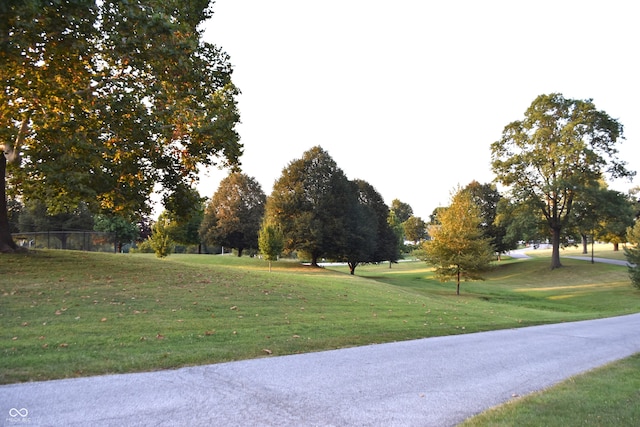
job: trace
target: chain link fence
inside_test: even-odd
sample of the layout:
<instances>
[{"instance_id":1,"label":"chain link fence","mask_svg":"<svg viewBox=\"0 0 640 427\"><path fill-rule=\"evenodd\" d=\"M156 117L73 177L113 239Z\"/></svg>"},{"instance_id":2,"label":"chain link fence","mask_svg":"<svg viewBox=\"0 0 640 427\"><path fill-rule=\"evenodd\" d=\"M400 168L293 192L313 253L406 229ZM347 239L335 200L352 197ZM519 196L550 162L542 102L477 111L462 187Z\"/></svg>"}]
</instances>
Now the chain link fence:
<instances>
[{"instance_id":1,"label":"chain link fence","mask_svg":"<svg viewBox=\"0 0 640 427\"><path fill-rule=\"evenodd\" d=\"M12 236L15 243L20 246L32 249L58 249L103 252L117 252L118 248L117 233L90 231L46 231L44 232L35 232L13 233Z\"/></svg>"}]
</instances>

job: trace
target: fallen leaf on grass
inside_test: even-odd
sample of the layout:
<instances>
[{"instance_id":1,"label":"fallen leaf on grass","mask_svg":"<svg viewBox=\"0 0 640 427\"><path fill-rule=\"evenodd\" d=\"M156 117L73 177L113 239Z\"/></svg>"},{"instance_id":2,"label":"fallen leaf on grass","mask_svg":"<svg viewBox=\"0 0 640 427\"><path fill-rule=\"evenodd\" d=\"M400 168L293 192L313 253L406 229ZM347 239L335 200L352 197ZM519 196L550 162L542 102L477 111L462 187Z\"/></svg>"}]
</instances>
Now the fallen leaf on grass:
<instances>
[{"instance_id":1,"label":"fallen leaf on grass","mask_svg":"<svg viewBox=\"0 0 640 427\"><path fill-rule=\"evenodd\" d=\"M166 337L160 334L157 334L156 338L159 339L163 339Z\"/></svg>"},{"instance_id":2,"label":"fallen leaf on grass","mask_svg":"<svg viewBox=\"0 0 640 427\"><path fill-rule=\"evenodd\" d=\"M211 331L205 331L205 335L207 336L211 336L211 335L215 334L215 330Z\"/></svg>"},{"instance_id":3,"label":"fallen leaf on grass","mask_svg":"<svg viewBox=\"0 0 640 427\"><path fill-rule=\"evenodd\" d=\"M267 354L270 355L272 354L272 351L269 349L263 349L262 351Z\"/></svg>"},{"instance_id":4,"label":"fallen leaf on grass","mask_svg":"<svg viewBox=\"0 0 640 427\"><path fill-rule=\"evenodd\" d=\"M104 322L108 321L107 320L107 319L108 318L104 317L99 321Z\"/></svg>"}]
</instances>

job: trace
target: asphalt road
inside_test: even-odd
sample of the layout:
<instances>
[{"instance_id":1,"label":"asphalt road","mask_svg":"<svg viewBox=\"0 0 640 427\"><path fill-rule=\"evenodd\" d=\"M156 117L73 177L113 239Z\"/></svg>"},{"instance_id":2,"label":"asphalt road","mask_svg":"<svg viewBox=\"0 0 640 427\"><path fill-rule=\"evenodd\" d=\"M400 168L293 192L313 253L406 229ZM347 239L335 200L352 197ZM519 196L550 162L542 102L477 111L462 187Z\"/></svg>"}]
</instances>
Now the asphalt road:
<instances>
[{"instance_id":1,"label":"asphalt road","mask_svg":"<svg viewBox=\"0 0 640 427\"><path fill-rule=\"evenodd\" d=\"M416 340L289 356L275 357L148 373L116 375L0 386L0 424L39 426L376 426L452 426L475 414L519 396L543 389L566 378L640 351L640 313L615 318Z\"/></svg>"}]
</instances>

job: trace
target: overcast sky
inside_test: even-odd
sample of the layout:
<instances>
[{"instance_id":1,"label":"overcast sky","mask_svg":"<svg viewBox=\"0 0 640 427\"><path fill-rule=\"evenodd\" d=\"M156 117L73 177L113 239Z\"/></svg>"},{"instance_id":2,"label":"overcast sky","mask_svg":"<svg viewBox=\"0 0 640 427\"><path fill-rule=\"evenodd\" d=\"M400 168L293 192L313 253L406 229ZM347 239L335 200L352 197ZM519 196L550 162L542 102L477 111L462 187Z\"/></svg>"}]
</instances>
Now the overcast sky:
<instances>
[{"instance_id":1,"label":"overcast sky","mask_svg":"<svg viewBox=\"0 0 640 427\"><path fill-rule=\"evenodd\" d=\"M361 178L375 187L389 205L395 197L412 206L415 214L426 220L435 207L448 204L451 191L474 180L484 183L494 180L490 165L490 145L501 137L503 129L510 122L523 119L525 110L538 95L559 92L568 98L583 99L592 98L596 106L624 124L626 139L618 148L632 170L640 171L640 62L637 58L640 33L638 6L629 0L590 1L546 0L527 1L329 0L216 0L213 17L206 25L205 40L222 47L230 56L234 69L233 80L243 93L238 99L242 123L237 127L244 147L242 171L258 180L268 196L284 167L315 145L324 147L350 179ZM211 170L199 186L202 196L211 197L227 172ZM616 182L612 187L624 191L640 182L637 177L634 183Z\"/></svg>"}]
</instances>

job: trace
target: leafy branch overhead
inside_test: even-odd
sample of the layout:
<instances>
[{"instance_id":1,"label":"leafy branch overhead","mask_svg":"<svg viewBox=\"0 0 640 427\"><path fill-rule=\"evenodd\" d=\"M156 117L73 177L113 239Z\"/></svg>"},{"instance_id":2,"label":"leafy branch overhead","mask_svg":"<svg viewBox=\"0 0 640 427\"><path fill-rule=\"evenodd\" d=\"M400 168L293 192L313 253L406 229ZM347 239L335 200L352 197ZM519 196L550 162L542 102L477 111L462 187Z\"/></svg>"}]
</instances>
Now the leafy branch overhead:
<instances>
[{"instance_id":1,"label":"leafy branch overhead","mask_svg":"<svg viewBox=\"0 0 640 427\"><path fill-rule=\"evenodd\" d=\"M235 127L239 120L235 99L239 92L232 82L229 58L220 48L201 41L202 30L199 24L213 14L207 0L185 2L152 0L143 3L112 1L52 1L11 2L9 7L0 7L0 63L0 77L4 89L0 94L0 148L3 152L2 161L10 160L8 187L14 193L44 201L52 213L73 209L80 201L89 203L93 212L115 213L125 216L149 211L149 195L157 188L169 198L191 187L203 166L238 166L242 148ZM2 235L0 240L1 249L10 248L12 242Z\"/></svg>"}]
</instances>

